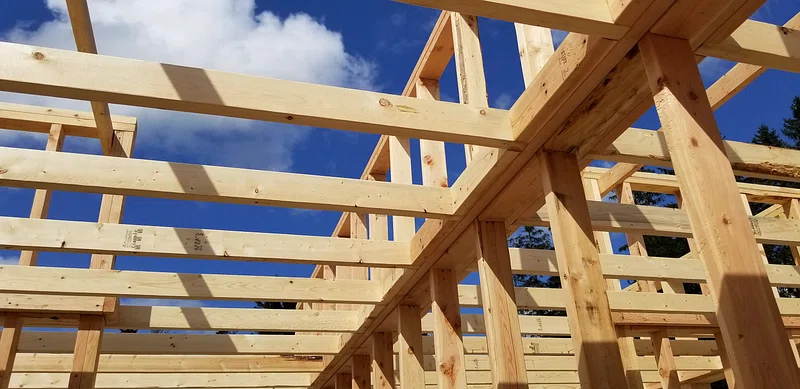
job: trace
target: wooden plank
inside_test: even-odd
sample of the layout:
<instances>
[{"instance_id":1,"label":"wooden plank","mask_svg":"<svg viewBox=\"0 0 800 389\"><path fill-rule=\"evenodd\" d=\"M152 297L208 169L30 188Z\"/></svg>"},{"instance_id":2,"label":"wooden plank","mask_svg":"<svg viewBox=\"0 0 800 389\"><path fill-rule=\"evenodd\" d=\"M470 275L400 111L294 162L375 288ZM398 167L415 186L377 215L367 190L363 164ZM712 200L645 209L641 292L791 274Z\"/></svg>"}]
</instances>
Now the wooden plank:
<instances>
[{"instance_id":1,"label":"wooden plank","mask_svg":"<svg viewBox=\"0 0 800 389\"><path fill-rule=\"evenodd\" d=\"M800 158L800 151L731 141L723 140L725 151L736 175L783 180L797 182L800 178L800 174L795 170ZM590 158L659 166L673 167L666 141L663 131L652 131L630 128L614 141L612 145L600 153L593 153Z\"/></svg>"},{"instance_id":2,"label":"wooden plank","mask_svg":"<svg viewBox=\"0 0 800 389\"><path fill-rule=\"evenodd\" d=\"M464 358L464 349L462 335L460 308L458 303L457 280L451 270L441 269L429 270L429 286L431 294L432 306L432 315L434 323L433 331L437 366L438 389L453 389L465 387L467 383Z\"/></svg>"},{"instance_id":3,"label":"wooden plank","mask_svg":"<svg viewBox=\"0 0 800 389\"><path fill-rule=\"evenodd\" d=\"M75 344L73 362L68 381L68 388L73 389L94 389L96 380L99 357L104 327L104 320L103 316L91 316L87 315L80 318Z\"/></svg>"},{"instance_id":4,"label":"wooden plank","mask_svg":"<svg viewBox=\"0 0 800 389\"><path fill-rule=\"evenodd\" d=\"M685 385L681 385L678 375L678 371L668 335L665 329L653 333L651 337L655 351L655 356L658 366L658 371L661 378L661 384L663 389L686 389Z\"/></svg>"},{"instance_id":5,"label":"wooden plank","mask_svg":"<svg viewBox=\"0 0 800 389\"><path fill-rule=\"evenodd\" d=\"M539 161L543 169L543 182L546 195L548 212L552 216L551 227L563 288L568 297L566 308L578 363L578 373L582 382L594 388L620 388L628 386L616 334L609 307L605 283L600 266L599 255L592 239L592 230L576 157L559 153L542 153Z\"/></svg>"},{"instance_id":6,"label":"wooden plank","mask_svg":"<svg viewBox=\"0 0 800 389\"><path fill-rule=\"evenodd\" d=\"M213 356L207 355L168 355L146 354L100 354L98 373L215 373L222 372L235 373L279 373L302 372L320 372L323 368L321 360L302 357L288 356L236 355ZM14 373L68 372L72 366L70 354L45 353L27 353L18 355L14 367Z\"/></svg>"},{"instance_id":7,"label":"wooden plank","mask_svg":"<svg viewBox=\"0 0 800 389\"><path fill-rule=\"evenodd\" d=\"M179 307L155 306L139 306L121 305L117 310L118 316L116 322L106 324L111 328L213 331L304 332L355 332L359 323L357 311L332 311L265 309L241 308ZM52 296L41 296L48 298Z\"/></svg>"},{"instance_id":8,"label":"wooden plank","mask_svg":"<svg viewBox=\"0 0 800 389\"><path fill-rule=\"evenodd\" d=\"M707 42L696 51L697 54L725 59L731 61L744 63L791 72L800 73L800 31L789 28L751 20L747 20L726 39L720 42Z\"/></svg>"},{"instance_id":9,"label":"wooden plank","mask_svg":"<svg viewBox=\"0 0 800 389\"><path fill-rule=\"evenodd\" d=\"M410 140L406 138L390 137L389 144L391 164L391 184L412 186L412 170L411 161ZM392 218L393 234L393 240L397 242L409 241L414 236L416 229L414 218L401 216L394 214ZM446 188L437 187L437 189L447 192ZM428 188L432 189L435 187L429 186L422 186L422 188ZM424 216L424 214L418 214L413 216Z\"/></svg>"},{"instance_id":10,"label":"wooden plank","mask_svg":"<svg viewBox=\"0 0 800 389\"><path fill-rule=\"evenodd\" d=\"M380 332L372 333L372 362L373 382L375 389L395 389L395 380L393 354L393 339L391 333Z\"/></svg>"},{"instance_id":11,"label":"wooden plank","mask_svg":"<svg viewBox=\"0 0 800 389\"><path fill-rule=\"evenodd\" d=\"M634 233L627 233L626 238L628 246L629 255L645 257L648 256L643 235ZM620 204L626 204L635 205L635 199L630 184L623 183L615 188L617 200ZM644 291L650 291L654 292L658 290L661 285L646 280L642 285ZM683 285L679 283L667 283L666 287L671 289L673 292L678 291L683 294Z\"/></svg>"},{"instance_id":12,"label":"wooden plank","mask_svg":"<svg viewBox=\"0 0 800 389\"><path fill-rule=\"evenodd\" d=\"M292 387L307 387L313 379L312 373L179 373L126 374L107 373L98 375L96 389L130 389L148 387L179 388L183 387L194 388L233 388ZM12 376L12 388L36 388L49 389L64 388L71 375L67 373L23 373Z\"/></svg>"},{"instance_id":13,"label":"wooden plank","mask_svg":"<svg viewBox=\"0 0 800 389\"><path fill-rule=\"evenodd\" d=\"M29 268L18 266L0 266L0 291L15 293L49 294L151 298L207 299L258 301L295 301L359 303L377 303L381 301L376 284L362 280L330 280L302 278L173 273L43 267Z\"/></svg>"},{"instance_id":14,"label":"wooden plank","mask_svg":"<svg viewBox=\"0 0 800 389\"><path fill-rule=\"evenodd\" d=\"M352 359L352 389L371 389L371 357L368 355L354 355Z\"/></svg>"},{"instance_id":15,"label":"wooden plank","mask_svg":"<svg viewBox=\"0 0 800 389\"><path fill-rule=\"evenodd\" d=\"M520 57L524 82L526 87L530 85L534 78L544 67L547 62L554 54L554 46L551 31L550 29L537 26L527 25L515 23L515 29Z\"/></svg>"},{"instance_id":16,"label":"wooden plank","mask_svg":"<svg viewBox=\"0 0 800 389\"><path fill-rule=\"evenodd\" d=\"M97 50L89 10L86 0L67 0L67 8L72 29L78 51L85 53L97 54ZM108 104L104 102L92 101L91 104L93 114L97 128L97 136L100 142L103 153L109 156L112 152L112 140L114 135L112 122Z\"/></svg>"},{"instance_id":17,"label":"wooden plank","mask_svg":"<svg viewBox=\"0 0 800 389\"><path fill-rule=\"evenodd\" d=\"M624 26L615 24L611 16L608 5L605 1L593 0L582 1L578 0L560 1L556 3L543 0L534 0L521 2L516 0L397 0L405 3L441 9L520 23L601 36L614 39L620 39L628 29Z\"/></svg>"},{"instance_id":18,"label":"wooden plank","mask_svg":"<svg viewBox=\"0 0 800 389\"><path fill-rule=\"evenodd\" d=\"M109 332L104 335L101 350L101 354L124 354L199 355L327 355L336 354L340 349L340 337L335 335L263 335L217 334L198 335L194 334L160 334L138 333L134 334ZM19 344L19 353L47 353L72 354L76 338L76 332L45 331L24 331Z\"/></svg>"},{"instance_id":19,"label":"wooden plank","mask_svg":"<svg viewBox=\"0 0 800 389\"><path fill-rule=\"evenodd\" d=\"M749 221L741 206L735 182L712 111L707 99L691 47L687 41L647 35L640 44L656 106L662 122L681 189L687 208L698 252L708 271L708 283L715 300L720 327L737 381L744 387L769 386L800 386L800 376L791 351L781 335L784 331L777 305L771 295L766 271L749 228ZM727 253L735 253L735 260Z\"/></svg>"},{"instance_id":20,"label":"wooden plank","mask_svg":"<svg viewBox=\"0 0 800 389\"><path fill-rule=\"evenodd\" d=\"M254 205L293 207L429 217L452 216L449 191L445 188L394 184L380 182L209 166L62 153L48 153L40 151L9 148L0 148L0 165L4 166L0 179L0 184L8 186L166 198L182 200L207 201ZM123 177L118 176L120 171L127 172Z\"/></svg>"},{"instance_id":21,"label":"wooden plank","mask_svg":"<svg viewBox=\"0 0 800 389\"><path fill-rule=\"evenodd\" d=\"M3 91L79 99L105 101L118 104L201 113L318 127L473 144L503 148L519 148L508 128L508 111L484 108L466 107L457 104L424 100L386 94L251 76L150 62L7 43L1 43L0 56L7 59L0 76Z\"/></svg>"},{"instance_id":22,"label":"wooden plank","mask_svg":"<svg viewBox=\"0 0 800 389\"><path fill-rule=\"evenodd\" d=\"M4 389L8 389L12 376L12 370L15 360L22 330L22 319L17 315L6 315L4 320L2 333L0 333L0 386Z\"/></svg>"},{"instance_id":23,"label":"wooden plank","mask_svg":"<svg viewBox=\"0 0 800 389\"><path fill-rule=\"evenodd\" d=\"M479 222L482 254L478 261L481 295L492 376L492 387L496 389L527 388L528 383L521 341L521 334L515 298L514 283L504 222Z\"/></svg>"},{"instance_id":24,"label":"wooden plank","mask_svg":"<svg viewBox=\"0 0 800 389\"><path fill-rule=\"evenodd\" d=\"M643 389L642 375L636 371L637 357L633 338L624 336L618 337L617 341L629 389ZM612 254L614 251L609 233L605 232L594 232L594 240L600 254ZM602 201L602 197L599 185L598 180L584 178L583 183L585 194L587 200ZM612 278L606 279L607 289L609 292L621 290L620 280Z\"/></svg>"},{"instance_id":25,"label":"wooden plank","mask_svg":"<svg viewBox=\"0 0 800 389\"><path fill-rule=\"evenodd\" d=\"M445 151L445 146L443 142L420 139L420 153L423 185L439 187L449 187L447 172L447 167ZM423 79L418 79L416 89L418 98L436 100L440 99L439 84L437 80Z\"/></svg>"},{"instance_id":26,"label":"wooden plank","mask_svg":"<svg viewBox=\"0 0 800 389\"><path fill-rule=\"evenodd\" d=\"M416 388L424 385L423 355L423 347L422 330L420 314L421 310L420 306L408 305L400 305L397 311L398 333L398 343L399 355L398 359L399 375L399 380L403 388Z\"/></svg>"},{"instance_id":27,"label":"wooden plank","mask_svg":"<svg viewBox=\"0 0 800 389\"><path fill-rule=\"evenodd\" d=\"M343 265L365 268L369 266L388 267L410 267L409 243L361 239L350 239L198 229L144 226L108 223L104 224L81 222L0 217L0 247L7 249L84 253L91 253L180 258L230 260L258 262L277 262Z\"/></svg>"},{"instance_id":28,"label":"wooden plank","mask_svg":"<svg viewBox=\"0 0 800 389\"><path fill-rule=\"evenodd\" d=\"M335 389L352 389L353 385L353 377L351 372L340 372L336 374L335 383ZM291 384L299 384L299 382L294 382Z\"/></svg>"},{"instance_id":29,"label":"wooden plank","mask_svg":"<svg viewBox=\"0 0 800 389\"><path fill-rule=\"evenodd\" d=\"M452 26L457 83L459 92L459 100L461 104L484 108L489 108L480 38L477 16L470 15L453 12L450 18ZM467 166L480 153L486 151L474 145L465 144L465 153Z\"/></svg>"},{"instance_id":30,"label":"wooden plank","mask_svg":"<svg viewBox=\"0 0 800 389\"><path fill-rule=\"evenodd\" d=\"M94 118L92 113L27 105L7 103L0 103L0 128L48 134L53 124L60 124L67 136L74 136L96 138L98 133ZM112 125L115 131L122 131L135 132L137 122L136 118L116 115L111 115Z\"/></svg>"}]
</instances>

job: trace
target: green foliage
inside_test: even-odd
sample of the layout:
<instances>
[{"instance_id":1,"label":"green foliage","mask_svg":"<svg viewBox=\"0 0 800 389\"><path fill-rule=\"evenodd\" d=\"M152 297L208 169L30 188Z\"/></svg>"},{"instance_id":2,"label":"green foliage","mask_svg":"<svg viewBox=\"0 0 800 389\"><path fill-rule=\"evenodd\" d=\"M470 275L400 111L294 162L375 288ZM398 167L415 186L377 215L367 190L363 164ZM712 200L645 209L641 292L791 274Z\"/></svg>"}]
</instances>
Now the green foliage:
<instances>
[{"instance_id":1,"label":"green foliage","mask_svg":"<svg viewBox=\"0 0 800 389\"><path fill-rule=\"evenodd\" d=\"M544 228L525 226L521 231L509 239L509 246L519 248L547 250L553 250L549 230ZM522 275L517 273L514 277L515 286L520 287L553 288L561 288L560 277L550 276ZM566 316L565 311L553 310L519 310L520 314L544 316Z\"/></svg>"}]
</instances>

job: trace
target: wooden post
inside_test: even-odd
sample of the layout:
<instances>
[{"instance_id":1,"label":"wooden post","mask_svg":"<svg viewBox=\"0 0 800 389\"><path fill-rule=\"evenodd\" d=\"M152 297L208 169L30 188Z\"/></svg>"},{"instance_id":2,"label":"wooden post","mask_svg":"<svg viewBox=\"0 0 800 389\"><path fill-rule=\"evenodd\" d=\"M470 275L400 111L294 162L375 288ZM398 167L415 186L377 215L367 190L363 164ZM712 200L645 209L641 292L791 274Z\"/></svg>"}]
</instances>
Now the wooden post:
<instances>
[{"instance_id":1,"label":"wooden post","mask_svg":"<svg viewBox=\"0 0 800 389\"><path fill-rule=\"evenodd\" d=\"M460 103L485 108L489 107L480 41L477 17L452 11L450 20L452 28L455 60L460 98ZM465 145L465 153L467 165L481 152L481 147L472 145Z\"/></svg>"},{"instance_id":2,"label":"wooden post","mask_svg":"<svg viewBox=\"0 0 800 389\"><path fill-rule=\"evenodd\" d=\"M434 327L433 331L438 383L438 389L462 389L467 385L462 334L460 307L458 297L458 281L452 271L447 269L432 269L429 273L429 282L431 294Z\"/></svg>"},{"instance_id":3,"label":"wooden post","mask_svg":"<svg viewBox=\"0 0 800 389\"><path fill-rule=\"evenodd\" d=\"M372 361L373 381L376 389L395 389L395 384L394 358L393 347L393 338L391 333L381 332L377 332L372 334Z\"/></svg>"},{"instance_id":4,"label":"wooden post","mask_svg":"<svg viewBox=\"0 0 800 389\"><path fill-rule=\"evenodd\" d=\"M639 44L658 113L662 123L671 158L686 206L699 255L707 270L709 288L716 305L717 319L737 383L744 388L767 388L800 387L800 376L794 357L785 339L785 330L767 275L765 266L761 260L749 219L742 208L733 172L704 89L693 51L688 41L651 34L647 34Z\"/></svg>"},{"instance_id":5,"label":"wooden post","mask_svg":"<svg viewBox=\"0 0 800 389\"><path fill-rule=\"evenodd\" d=\"M350 239L368 239L367 220L367 215L356 213L350 213L349 219L350 223ZM336 279L344 279L367 280L369 279L369 270L367 267L359 266L337 266L336 273ZM336 310L357 310L362 306L358 304L336 304Z\"/></svg>"},{"instance_id":6,"label":"wooden post","mask_svg":"<svg viewBox=\"0 0 800 389\"><path fill-rule=\"evenodd\" d=\"M625 336L626 337L618 337L618 343L626 376L629 389L643 389L644 385L641 374L636 368L638 359L633 338ZM602 254L613 254L614 250L611 243L610 234L607 232L594 232L593 236L599 253ZM596 201L602 201L602 197L597 179L583 179L585 195L587 200ZM607 279L606 283L608 291L617 291L622 290L620 280L616 279Z\"/></svg>"},{"instance_id":7,"label":"wooden post","mask_svg":"<svg viewBox=\"0 0 800 389\"><path fill-rule=\"evenodd\" d=\"M678 371L675 362L670 341L666 330L663 329L652 333L651 338L654 348L654 353L663 389L688 389L685 385L681 385L678 375Z\"/></svg>"},{"instance_id":8,"label":"wooden post","mask_svg":"<svg viewBox=\"0 0 800 389\"><path fill-rule=\"evenodd\" d=\"M0 389L8 389L20 337L23 330L23 320L17 313L6 313L2 331L0 335ZM35 192L30 214L30 219L46 219L48 214L52 191L38 188ZM65 137L62 125L58 124L52 124L50 130L46 147L46 151L61 152ZM38 252L24 250L20 252L19 266L35 266L38 258Z\"/></svg>"},{"instance_id":9,"label":"wooden post","mask_svg":"<svg viewBox=\"0 0 800 389\"><path fill-rule=\"evenodd\" d=\"M335 389L351 389L353 382L353 375L349 372L338 372L335 377Z\"/></svg>"},{"instance_id":10,"label":"wooden post","mask_svg":"<svg viewBox=\"0 0 800 389\"><path fill-rule=\"evenodd\" d=\"M579 377L584 389L616 389L628 387L613 320L611 316L605 282L600 264L598 251L594 243L592 227L578 163L574 154L544 152L539 155L547 208L562 284L565 294L566 309L577 360Z\"/></svg>"},{"instance_id":11,"label":"wooden post","mask_svg":"<svg viewBox=\"0 0 800 389\"><path fill-rule=\"evenodd\" d=\"M420 139L420 153L423 185L430 186L449 187L446 162L445 147L444 142L424 139ZM438 80L422 79L417 79L416 92L417 98L432 100L440 100L439 84Z\"/></svg>"},{"instance_id":12,"label":"wooden post","mask_svg":"<svg viewBox=\"0 0 800 389\"><path fill-rule=\"evenodd\" d=\"M478 260L478 270L480 278L480 288L492 381L492 389L528 389L527 372L521 340L522 340L509 253L505 226L505 222L479 222L482 255Z\"/></svg>"},{"instance_id":13,"label":"wooden post","mask_svg":"<svg viewBox=\"0 0 800 389\"><path fill-rule=\"evenodd\" d=\"M522 68L523 77L526 87L530 85L535 76L545 65L554 53L554 47L551 30L547 28L536 26L532 26L515 23L515 29Z\"/></svg>"},{"instance_id":14,"label":"wooden post","mask_svg":"<svg viewBox=\"0 0 800 389\"><path fill-rule=\"evenodd\" d=\"M421 322L421 307L414 305L399 305L397 311L398 330L399 370L400 384L403 389L410 388L423 388L425 385L425 380L423 364L423 344Z\"/></svg>"},{"instance_id":15,"label":"wooden post","mask_svg":"<svg viewBox=\"0 0 800 389\"><path fill-rule=\"evenodd\" d=\"M645 245L644 238L641 234L626 232L626 238L630 255L645 257L648 255ZM624 182L616 188L617 201L621 204L626 204L635 205L634 195L629 183ZM641 287L641 291L657 293L661 283L657 283L652 281L642 280L637 280ZM684 292L682 283L674 283L665 287L675 292L680 290L679 294Z\"/></svg>"},{"instance_id":16,"label":"wooden post","mask_svg":"<svg viewBox=\"0 0 800 389\"><path fill-rule=\"evenodd\" d=\"M371 357L368 355L354 355L352 359L352 389L371 389Z\"/></svg>"},{"instance_id":17,"label":"wooden post","mask_svg":"<svg viewBox=\"0 0 800 389\"><path fill-rule=\"evenodd\" d=\"M69 381L68 389L93 389L95 383L100 350L105 324L105 317L96 315L81 315L79 319L78 332L74 349L73 364ZM98 222L103 223L121 223L123 214L125 196L117 195L103 195ZM120 157L131 158L134 144L135 133L129 132L115 131L111 152L113 157ZM113 269L116 255L92 254L90 269ZM114 297L106 297L104 303L105 310L115 311L119 300Z\"/></svg>"}]
</instances>

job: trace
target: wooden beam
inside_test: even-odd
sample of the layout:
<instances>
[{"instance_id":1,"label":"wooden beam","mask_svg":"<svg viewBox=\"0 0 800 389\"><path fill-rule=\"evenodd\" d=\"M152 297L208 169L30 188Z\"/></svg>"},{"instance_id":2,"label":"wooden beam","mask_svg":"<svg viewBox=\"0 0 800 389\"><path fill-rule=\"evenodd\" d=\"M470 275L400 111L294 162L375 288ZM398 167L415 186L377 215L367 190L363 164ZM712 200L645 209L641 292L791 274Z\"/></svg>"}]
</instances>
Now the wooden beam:
<instances>
[{"instance_id":1,"label":"wooden beam","mask_svg":"<svg viewBox=\"0 0 800 389\"><path fill-rule=\"evenodd\" d=\"M655 351L655 356L658 366L658 370L661 377L661 384L663 389L686 389L686 385L681 385L678 375L678 371L672 350L669 337L666 330L660 330L653 333L651 337Z\"/></svg>"},{"instance_id":2,"label":"wooden beam","mask_svg":"<svg viewBox=\"0 0 800 389\"><path fill-rule=\"evenodd\" d=\"M138 333L134 334L109 332L104 335L101 350L101 354L124 354L199 355L330 355L340 352L340 337L335 335L279 335L209 334L205 335L191 334L160 334ZM47 353L72 354L76 338L76 332L44 331L24 331L19 344L19 353Z\"/></svg>"},{"instance_id":3,"label":"wooden beam","mask_svg":"<svg viewBox=\"0 0 800 389\"><path fill-rule=\"evenodd\" d=\"M166 198L183 200L204 201L257 205L291 207L428 217L452 217L450 194L447 188L392 184L381 182L230 168L144 160L138 160L66 153L47 153L42 151L0 148L0 166L4 167L0 176L0 184L7 186ZM119 171L126 171L124 178L120 178Z\"/></svg>"},{"instance_id":4,"label":"wooden beam","mask_svg":"<svg viewBox=\"0 0 800 389\"><path fill-rule=\"evenodd\" d=\"M603 388L611 389L627 387L627 382L606 293L606 286L600 266L599 255L592 239L592 229L576 157L559 153L542 153L539 158L543 171L543 182L546 195L548 212L552 216L551 227L563 288L568 297L566 308L578 363L578 373L582 381L594 389Z\"/></svg>"},{"instance_id":5,"label":"wooden beam","mask_svg":"<svg viewBox=\"0 0 800 389\"><path fill-rule=\"evenodd\" d=\"M520 23L601 36L608 38L617 39L621 38L628 29L624 26L614 24L608 5L605 1L597 0L567 0L556 3L543 0L535 0L523 2L512 0L397 0L405 3L441 9Z\"/></svg>"},{"instance_id":6,"label":"wooden beam","mask_svg":"<svg viewBox=\"0 0 800 389\"><path fill-rule=\"evenodd\" d=\"M97 54L97 50L89 10L86 0L67 0L67 8L72 29L78 51L85 53ZM91 104L93 114L97 128L97 138L99 139L103 153L111 156L114 131L108 104L106 102L92 101Z\"/></svg>"},{"instance_id":7,"label":"wooden beam","mask_svg":"<svg viewBox=\"0 0 800 389\"><path fill-rule=\"evenodd\" d=\"M0 217L0 247L8 249L143 256L202 259L325 264L365 268L369 266L386 267L411 267L408 242L394 242L362 239L352 239L197 229L131 225L110 223L104 224L81 222Z\"/></svg>"},{"instance_id":8,"label":"wooden beam","mask_svg":"<svg viewBox=\"0 0 800 389\"><path fill-rule=\"evenodd\" d=\"M301 356L228 355L217 356L207 355L170 355L148 354L101 354L97 373L217 373L221 372L234 373L280 373L303 372L320 372L323 367L320 359L312 359ZM14 373L46 373L69 372L72 364L70 354L45 353L27 353L18 355L14 367Z\"/></svg>"},{"instance_id":9,"label":"wooden beam","mask_svg":"<svg viewBox=\"0 0 800 389\"><path fill-rule=\"evenodd\" d=\"M408 305L400 305L397 311L398 333L398 343L399 355L398 362L400 383L403 388L415 388L423 386L425 381L423 365L423 347L422 330L420 314L421 310L420 306Z\"/></svg>"},{"instance_id":10,"label":"wooden beam","mask_svg":"<svg viewBox=\"0 0 800 389\"><path fill-rule=\"evenodd\" d=\"M150 62L7 43L1 43L0 55L7 60L0 75L1 89L8 92L29 93L67 98L105 101L118 104L210 114L299 125L473 144L503 148L519 148L508 126L508 111L462 106L458 104L423 100L386 94L243 75Z\"/></svg>"},{"instance_id":11,"label":"wooden beam","mask_svg":"<svg viewBox=\"0 0 800 389\"><path fill-rule=\"evenodd\" d=\"M22 131L41 133L49 133L52 124L60 124L66 136L73 136L97 138L98 132L92 113L44 107L5 103L0 103L0 128ZM132 132L136 131L137 118L116 115L111 115L113 130Z\"/></svg>"},{"instance_id":12,"label":"wooden beam","mask_svg":"<svg viewBox=\"0 0 800 389\"><path fill-rule=\"evenodd\" d=\"M515 29L520 57L524 82L526 87L530 86L536 74L543 69L548 60L554 55L554 47L551 30L537 26L515 23Z\"/></svg>"},{"instance_id":13,"label":"wooden beam","mask_svg":"<svg viewBox=\"0 0 800 389\"><path fill-rule=\"evenodd\" d=\"M351 372L340 372L336 374L335 385L335 389L352 389L353 385L353 377ZM300 384L298 382L292 384Z\"/></svg>"},{"instance_id":14,"label":"wooden beam","mask_svg":"<svg viewBox=\"0 0 800 389\"><path fill-rule=\"evenodd\" d=\"M696 53L700 55L715 57L731 61L744 63L796 73L800 72L800 30L770 24L751 20L747 20L726 39L720 42L708 42L699 48Z\"/></svg>"},{"instance_id":15,"label":"wooden beam","mask_svg":"<svg viewBox=\"0 0 800 389\"><path fill-rule=\"evenodd\" d=\"M420 153L423 185L438 187L449 187L445 149L445 145L443 142L420 139ZM424 99L439 100L440 96L438 80L420 79L416 83L417 97Z\"/></svg>"},{"instance_id":16,"label":"wooden beam","mask_svg":"<svg viewBox=\"0 0 800 389\"><path fill-rule=\"evenodd\" d=\"M656 106L662 122L688 212L698 252L708 271L708 284L715 299L720 327L737 381L744 387L773 386L800 386L800 376L791 351L782 335L785 331L779 315L778 308L770 292L766 271L751 234L749 221L741 206L733 174L697 68L691 46L684 40L668 38L650 34L646 36L640 45Z\"/></svg>"},{"instance_id":17,"label":"wooden beam","mask_svg":"<svg viewBox=\"0 0 800 389\"><path fill-rule=\"evenodd\" d=\"M504 222L479 222L482 254L478 261L481 295L492 376L492 389L527 389L528 383L521 341L520 323L518 317L511 264Z\"/></svg>"},{"instance_id":18,"label":"wooden beam","mask_svg":"<svg viewBox=\"0 0 800 389\"><path fill-rule=\"evenodd\" d=\"M0 266L0 277L4 280L0 285L0 291L15 293L52 294L88 296L105 296L177 299L265 301L332 302L373 304L381 301L377 286L369 281L359 280L330 280L302 278L173 273L43 267L29 268L18 266Z\"/></svg>"},{"instance_id":19,"label":"wooden beam","mask_svg":"<svg viewBox=\"0 0 800 389\"><path fill-rule=\"evenodd\" d=\"M800 162L800 151L788 149L777 148L740 142L723 140L722 143L735 175L782 180L796 182L800 181L800 175L794 167ZM592 154L591 158L655 166L674 167L663 131L652 131L630 128L614 141L612 145L600 153Z\"/></svg>"},{"instance_id":20,"label":"wooden beam","mask_svg":"<svg viewBox=\"0 0 800 389\"><path fill-rule=\"evenodd\" d=\"M477 16L453 12L450 19L452 26L456 73L458 82L459 100L461 104L482 108L489 108L480 38ZM466 162L468 166L473 158L483 151L477 146L465 144Z\"/></svg>"},{"instance_id":21,"label":"wooden beam","mask_svg":"<svg viewBox=\"0 0 800 389\"><path fill-rule=\"evenodd\" d=\"M393 346L393 339L391 333L380 332L372 333L372 360L373 384L376 389L395 389L395 380Z\"/></svg>"},{"instance_id":22,"label":"wooden beam","mask_svg":"<svg viewBox=\"0 0 800 389\"><path fill-rule=\"evenodd\" d=\"M451 270L439 269L429 270L429 286L431 294L432 306L432 315L434 323L433 331L437 366L438 389L455 389L465 387L467 383L464 356L464 349L462 337L461 319L457 287L458 282Z\"/></svg>"},{"instance_id":23,"label":"wooden beam","mask_svg":"<svg viewBox=\"0 0 800 389\"><path fill-rule=\"evenodd\" d=\"M226 388L269 387L305 387L311 384L313 373L192 373L178 373L128 374L109 374L98 374L95 389L132 389L146 387L155 387ZM16 388L32 388L53 389L64 388L71 375L67 373L16 373L12 379L12 386Z\"/></svg>"},{"instance_id":24,"label":"wooden beam","mask_svg":"<svg viewBox=\"0 0 800 389\"><path fill-rule=\"evenodd\" d=\"M352 359L352 389L371 389L371 357L368 355L354 355Z\"/></svg>"}]
</instances>

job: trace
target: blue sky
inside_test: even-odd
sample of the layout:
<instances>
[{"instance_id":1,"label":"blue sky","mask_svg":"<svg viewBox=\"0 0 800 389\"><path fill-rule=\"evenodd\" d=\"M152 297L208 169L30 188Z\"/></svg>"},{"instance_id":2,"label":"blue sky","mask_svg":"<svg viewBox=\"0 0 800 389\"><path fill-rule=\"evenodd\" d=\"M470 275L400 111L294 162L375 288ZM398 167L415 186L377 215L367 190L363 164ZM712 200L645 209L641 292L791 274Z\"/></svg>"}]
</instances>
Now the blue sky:
<instances>
[{"instance_id":1,"label":"blue sky","mask_svg":"<svg viewBox=\"0 0 800 389\"><path fill-rule=\"evenodd\" d=\"M300 80L376 90L400 94L440 12L382 0L330 0L262 1L210 2L199 8L194 1L145 2L146 6L128 8L106 1L90 1L100 53ZM140 119L139 136L134 156L140 158L276 170L354 178L359 177L378 137L374 135L233 120L112 106L112 113L137 115ZM128 197L123 223L329 236L339 218L339 213ZM727 139L748 141L761 122L779 129L792 97L800 93L800 77L770 70L716 113L720 127ZM61 0L0 0L0 40L66 47L71 44ZM524 89L512 24L483 18L480 23L490 105L507 109ZM202 273L309 276L312 266L132 257L118 257L117 268ZM55 192L49 216L54 219L96 221L100 195ZM0 188L0 216L28 217L33 190ZM797 0L770 0L753 18L781 25L800 10ZM50 266L88 267L88 255L42 253L39 265ZM0 100L89 110L88 103L38 98L0 93ZM43 149L46 137L14 134L0 131L0 145ZM448 165L452 183L464 167L462 146L448 145ZM706 82L710 84L732 65L717 59L701 66ZM441 81L443 99L454 101L458 95L452 63ZM99 154L96 142L68 139L66 151ZM652 110L636 126L653 129L660 127ZM0 251L1 258L15 258L18 252ZM414 154L416 179L419 183L418 154ZM193 44L195 38L208 43L200 46ZM556 32L557 43L564 36Z\"/></svg>"}]
</instances>

